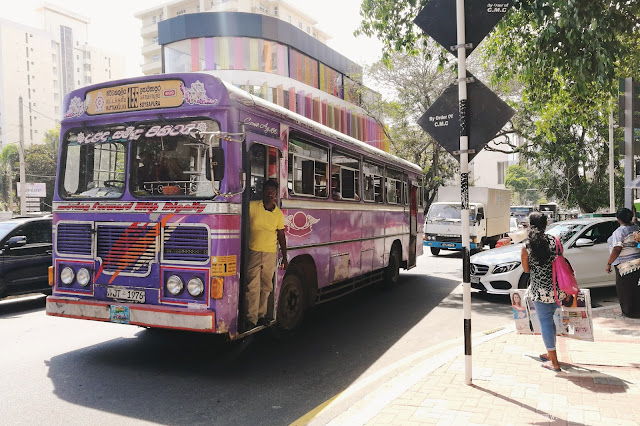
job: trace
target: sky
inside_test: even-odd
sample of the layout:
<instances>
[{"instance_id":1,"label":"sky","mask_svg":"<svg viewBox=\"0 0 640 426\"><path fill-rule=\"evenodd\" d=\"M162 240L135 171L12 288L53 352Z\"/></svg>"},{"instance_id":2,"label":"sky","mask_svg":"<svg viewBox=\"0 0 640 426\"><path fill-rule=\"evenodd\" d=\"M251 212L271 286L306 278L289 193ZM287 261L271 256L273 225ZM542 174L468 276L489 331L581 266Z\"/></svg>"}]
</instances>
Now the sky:
<instances>
[{"instance_id":1,"label":"sky","mask_svg":"<svg viewBox=\"0 0 640 426\"><path fill-rule=\"evenodd\" d=\"M93 45L124 56L126 60L126 68L127 76L141 76L140 66L142 59L140 52L143 42L140 35L141 21L132 16L137 12L161 5L166 2L161 0L112 0L106 1L84 0L48 0L49 3L59 6L90 19L89 42ZM359 11L361 0L287 0L287 2L316 20L320 29L332 37L328 44L335 50L359 64L372 63L381 57L381 42L361 36L357 39L352 35L360 21ZM3 7L2 18L37 27L38 23L34 10L42 5L42 0L20 0Z\"/></svg>"}]
</instances>

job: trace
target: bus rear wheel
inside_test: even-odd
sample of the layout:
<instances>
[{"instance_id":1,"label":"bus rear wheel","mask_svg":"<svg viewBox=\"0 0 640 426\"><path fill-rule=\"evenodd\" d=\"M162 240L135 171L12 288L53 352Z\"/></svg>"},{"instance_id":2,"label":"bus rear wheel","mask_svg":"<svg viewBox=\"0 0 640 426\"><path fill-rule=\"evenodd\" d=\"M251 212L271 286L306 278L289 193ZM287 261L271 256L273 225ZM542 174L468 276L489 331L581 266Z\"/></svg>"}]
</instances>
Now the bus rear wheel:
<instances>
[{"instance_id":1,"label":"bus rear wheel","mask_svg":"<svg viewBox=\"0 0 640 426\"><path fill-rule=\"evenodd\" d=\"M279 296L277 314L277 325L280 330L287 332L295 330L301 325L306 309L306 304L305 291L300 278L297 273L289 273L284 277Z\"/></svg>"},{"instance_id":2,"label":"bus rear wheel","mask_svg":"<svg viewBox=\"0 0 640 426\"><path fill-rule=\"evenodd\" d=\"M432 255L437 256L439 255L441 249L437 247L431 247L430 250Z\"/></svg>"},{"instance_id":3,"label":"bus rear wheel","mask_svg":"<svg viewBox=\"0 0 640 426\"><path fill-rule=\"evenodd\" d=\"M389 263L385 271L385 286L390 287L394 286L398 283L399 279L400 257L397 248L391 250L389 259Z\"/></svg>"}]
</instances>

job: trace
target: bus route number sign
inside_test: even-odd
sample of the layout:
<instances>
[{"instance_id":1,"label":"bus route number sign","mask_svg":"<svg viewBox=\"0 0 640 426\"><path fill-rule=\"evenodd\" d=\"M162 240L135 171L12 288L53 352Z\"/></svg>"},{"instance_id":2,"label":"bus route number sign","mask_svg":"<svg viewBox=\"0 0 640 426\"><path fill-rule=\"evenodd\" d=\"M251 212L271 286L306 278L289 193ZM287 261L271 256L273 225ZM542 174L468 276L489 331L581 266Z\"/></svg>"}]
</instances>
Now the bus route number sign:
<instances>
[{"instance_id":1,"label":"bus route number sign","mask_svg":"<svg viewBox=\"0 0 640 426\"><path fill-rule=\"evenodd\" d=\"M233 255L228 256L215 256L211 258L211 276L231 276L236 275L237 256Z\"/></svg>"}]
</instances>

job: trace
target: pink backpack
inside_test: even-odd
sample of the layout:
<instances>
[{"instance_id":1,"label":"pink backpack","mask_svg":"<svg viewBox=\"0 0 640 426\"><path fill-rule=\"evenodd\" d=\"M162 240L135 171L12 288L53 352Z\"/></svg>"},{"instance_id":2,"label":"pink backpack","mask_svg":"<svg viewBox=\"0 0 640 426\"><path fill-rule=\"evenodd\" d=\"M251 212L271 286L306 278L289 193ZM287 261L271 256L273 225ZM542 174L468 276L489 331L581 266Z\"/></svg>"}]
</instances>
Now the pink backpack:
<instances>
[{"instance_id":1,"label":"pink backpack","mask_svg":"<svg viewBox=\"0 0 640 426\"><path fill-rule=\"evenodd\" d=\"M554 295L558 304L560 304L557 299L556 288L556 284L560 290L564 292L568 295L576 295L579 291L576 279L572 267L562 254L563 252L561 243L558 237L554 236L556 253L556 257L553 261L552 265L554 289Z\"/></svg>"}]
</instances>

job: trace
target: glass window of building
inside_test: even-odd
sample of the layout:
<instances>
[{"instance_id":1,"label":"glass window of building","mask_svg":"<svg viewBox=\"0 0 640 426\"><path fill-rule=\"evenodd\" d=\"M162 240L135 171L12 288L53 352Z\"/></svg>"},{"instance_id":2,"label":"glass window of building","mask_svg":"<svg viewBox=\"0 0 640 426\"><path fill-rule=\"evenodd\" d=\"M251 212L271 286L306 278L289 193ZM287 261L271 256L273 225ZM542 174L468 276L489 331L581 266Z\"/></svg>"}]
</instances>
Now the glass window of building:
<instances>
[{"instance_id":1,"label":"glass window of building","mask_svg":"<svg viewBox=\"0 0 640 426\"><path fill-rule=\"evenodd\" d=\"M336 97L343 98L343 77L341 73L321 63L320 62L319 69L319 84L318 88Z\"/></svg>"},{"instance_id":2,"label":"glass window of building","mask_svg":"<svg viewBox=\"0 0 640 426\"><path fill-rule=\"evenodd\" d=\"M288 62L288 52L286 46L272 41L253 38L239 37L209 37L203 38L184 40L169 44L165 46L165 72L185 72L205 70L223 70L227 69L261 71L287 76L288 74L286 66Z\"/></svg>"},{"instance_id":3,"label":"glass window of building","mask_svg":"<svg viewBox=\"0 0 640 426\"><path fill-rule=\"evenodd\" d=\"M293 49L289 50L290 62L289 60L290 69L289 76L297 80L313 87L318 87L318 61Z\"/></svg>"}]
</instances>

